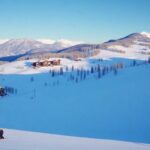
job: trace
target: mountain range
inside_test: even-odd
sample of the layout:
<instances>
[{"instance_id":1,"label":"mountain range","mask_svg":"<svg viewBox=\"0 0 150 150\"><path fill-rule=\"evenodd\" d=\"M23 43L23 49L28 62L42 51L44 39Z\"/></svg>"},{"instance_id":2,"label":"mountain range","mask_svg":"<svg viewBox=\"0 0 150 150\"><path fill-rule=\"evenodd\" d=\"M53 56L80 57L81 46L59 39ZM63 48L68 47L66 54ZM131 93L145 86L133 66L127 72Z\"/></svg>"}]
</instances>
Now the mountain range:
<instances>
[{"instance_id":1,"label":"mountain range","mask_svg":"<svg viewBox=\"0 0 150 150\"><path fill-rule=\"evenodd\" d=\"M126 52L124 51L131 48L135 49L139 49L139 51L149 55L150 51L150 33L143 32L141 33L134 33L119 39L115 40L110 40L106 42L99 44L83 44L79 42L74 42L66 40L53 41L44 39L46 40L21 39L12 39L0 44L0 60L9 60L9 58L13 57L21 59L31 58L43 56L42 57L48 56L51 57L70 57L74 55L78 57L87 57L92 56L97 54L102 50L106 50L114 52ZM14 60L16 59L11 59Z\"/></svg>"}]
</instances>

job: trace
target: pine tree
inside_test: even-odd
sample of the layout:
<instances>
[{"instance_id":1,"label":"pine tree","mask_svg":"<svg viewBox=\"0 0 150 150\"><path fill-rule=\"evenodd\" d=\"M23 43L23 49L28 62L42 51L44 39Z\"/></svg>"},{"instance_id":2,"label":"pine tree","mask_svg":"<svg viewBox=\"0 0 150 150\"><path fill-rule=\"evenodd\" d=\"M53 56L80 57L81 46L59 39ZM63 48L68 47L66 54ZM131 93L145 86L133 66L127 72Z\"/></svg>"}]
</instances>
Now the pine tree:
<instances>
[{"instance_id":1,"label":"pine tree","mask_svg":"<svg viewBox=\"0 0 150 150\"><path fill-rule=\"evenodd\" d=\"M150 63L150 56L148 59L148 63Z\"/></svg>"},{"instance_id":2,"label":"pine tree","mask_svg":"<svg viewBox=\"0 0 150 150\"><path fill-rule=\"evenodd\" d=\"M69 68L68 70L68 66L66 66L66 72L68 72Z\"/></svg>"},{"instance_id":3,"label":"pine tree","mask_svg":"<svg viewBox=\"0 0 150 150\"><path fill-rule=\"evenodd\" d=\"M91 70L92 75L94 73L94 69L92 65Z\"/></svg>"},{"instance_id":4,"label":"pine tree","mask_svg":"<svg viewBox=\"0 0 150 150\"><path fill-rule=\"evenodd\" d=\"M74 71L74 66L72 66L72 71Z\"/></svg>"},{"instance_id":5,"label":"pine tree","mask_svg":"<svg viewBox=\"0 0 150 150\"><path fill-rule=\"evenodd\" d=\"M30 80L32 83L34 81L34 77L31 77Z\"/></svg>"},{"instance_id":6,"label":"pine tree","mask_svg":"<svg viewBox=\"0 0 150 150\"><path fill-rule=\"evenodd\" d=\"M60 75L63 75L63 68L61 66L60 71Z\"/></svg>"},{"instance_id":7,"label":"pine tree","mask_svg":"<svg viewBox=\"0 0 150 150\"><path fill-rule=\"evenodd\" d=\"M84 81L86 78L86 71L84 70L83 77Z\"/></svg>"},{"instance_id":8,"label":"pine tree","mask_svg":"<svg viewBox=\"0 0 150 150\"><path fill-rule=\"evenodd\" d=\"M78 77L76 77L75 82L78 83Z\"/></svg>"},{"instance_id":9,"label":"pine tree","mask_svg":"<svg viewBox=\"0 0 150 150\"><path fill-rule=\"evenodd\" d=\"M137 64L136 60L133 60L133 64L131 65L136 66Z\"/></svg>"},{"instance_id":10,"label":"pine tree","mask_svg":"<svg viewBox=\"0 0 150 150\"><path fill-rule=\"evenodd\" d=\"M114 75L117 75L118 72L116 67L114 67L114 71L113 69Z\"/></svg>"},{"instance_id":11,"label":"pine tree","mask_svg":"<svg viewBox=\"0 0 150 150\"><path fill-rule=\"evenodd\" d=\"M55 71L53 70L51 75L52 75L53 78L55 75Z\"/></svg>"}]
</instances>

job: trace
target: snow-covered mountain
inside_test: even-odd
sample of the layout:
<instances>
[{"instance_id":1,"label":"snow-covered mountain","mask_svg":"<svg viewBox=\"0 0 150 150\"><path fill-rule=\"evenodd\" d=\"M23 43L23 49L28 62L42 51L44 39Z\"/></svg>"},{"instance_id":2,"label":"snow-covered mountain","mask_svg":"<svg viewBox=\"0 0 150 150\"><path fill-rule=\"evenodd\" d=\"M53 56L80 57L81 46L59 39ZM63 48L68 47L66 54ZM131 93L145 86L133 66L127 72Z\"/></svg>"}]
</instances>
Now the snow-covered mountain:
<instances>
[{"instance_id":1,"label":"snow-covered mountain","mask_svg":"<svg viewBox=\"0 0 150 150\"><path fill-rule=\"evenodd\" d=\"M63 39L56 41L54 44L54 45L57 49L61 49L69 47L83 43L83 42L74 41L70 41L65 39Z\"/></svg>"},{"instance_id":2,"label":"snow-covered mountain","mask_svg":"<svg viewBox=\"0 0 150 150\"><path fill-rule=\"evenodd\" d=\"M0 44L2 44L8 41L10 39L0 39Z\"/></svg>"},{"instance_id":3,"label":"snow-covered mountain","mask_svg":"<svg viewBox=\"0 0 150 150\"><path fill-rule=\"evenodd\" d=\"M100 44L82 44L67 48L59 51L61 53L71 52L76 51L80 52L81 51L83 52L87 50L99 49L100 50L108 50L113 52L117 52L121 53L121 52L125 53L127 51L135 51L139 53L143 53L148 54L150 53L150 34L145 32L141 32L143 33L134 33L120 39L114 40L110 40L107 42ZM115 56L115 53L114 54Z\"/></svg>"},{"instance_id":4,"label":"snow-covered mountain","mask_svg":"<svg viewBox=\"0 0 150 150\"><path fill-rule=\"evenodd\" d=\"M50 39L46 38L42 38L40 39L36 39L36 40L45 44L54 44L55 42L55 40Z\"/></svg>"},{"instance_id":5,"label":"snow-covered mountain","mask_svg":"<svg viewBox=\"0 0 150 150\"><path fill-rule=\"evenodd\" d=\"M141 34L149 38L150 38L150 33L146 32L141 32Z\"/></svg>"},{"instance_id":6,"label":"snow-covered mountain","mask_svg":"<svg viewBox=\"0 0 150 150\"><path fill-rule=\"evenodd\" d=\"M150 55L150 33L143 32L141 33L134 33L122 38L115 40L110 40L107 42L100 44L82 44L82 42L71 41L62 39L57 41L52 40L48 39L40 39L36 40L26 39L16 39L10 40L2 44L0 44L0 57L12 56L24 54L22 59L24 59L28 57L31 58L37 57L43 55L49 53L55 53L55 55L61 57L61 54L64 58L64 56L69 57L71 57L67 55L71 55L73 54L79 57L88 57L99 54L100 52L104 50L113 52L115 56L117 52L118 53L128 53L130 52L136 54L140 53L144 55Z\"/></svg>"},{"instance_id":7,"label":"snow-covered mountain","mask_svg":"<svg viewBox=\"0 0 150 150\"><path fill-rule=\"evenodd\" d=\"M143 50L145 46L146 47L149 49L150 47L150 39L149 35L148 37L149 33L141 32L143 33L134 33L127 36L119 39L117 40L111 40L107 42L106 42L103 44L102 45L103 48L107 48L108 49L113 46L121 46L125 48L128 48L133 46L134 45L143 46Z\"/></svg>"},{"instance_id":8,"label":"snow-covered mountain","mask_svg":"<svg viewBox=\"0 0 150 150\"><path fill-rule=\"evenodd\" d=\"M45 44L51 44L61 46L61 48L64 47L64 48L67 47L72 46L83 43L85 42L81 41L73 41L65 39L56 40L46 39L38 39L36 40Z\"/></svg>"},{"instance_id":9,"label":"snow-covered mountain","mask_svg":"<svg viewBox=\"0 0 150 150\"><path fill-rule=\"evenodd\" d=\"M36 40L45 44L53 44L53 46L57 48L54 49L60 49L72 46L83 43L82 41L72 41L64 39L57 40L43 39L38 39Z\"/></svg>"},{"instance_id":10,"label":"snow-covered mountain","mask_svg":"<svg viewBox=\"0 0 150 150\"><path fill-rule=\"evenodd\" d=\"M61 49L72 46L79 43L80 42L74 42L67 40L60 40L56 41L45 39L41 40L43 39L36 40L30 39L13 39L6 41L7 42L1 41L2 44L0 44L0 57L12 56L29 53L31 54L34 53L40 53L49 52L53 50L53 51Z\"/></svg>"},{"instance_id":11,"label":"snow-covered mountain","mask_svg":"<svg viewBox=\"0 0 150 150\"><path fill-rule=\"evenodd\" d=\"M24 54L30 51L32 49L43 48L46 46L42 43L34 40L28 39L13 39L11 40L10 40L0 45L0 55L1 57L8 56L17 55Z\"/></svg>"}]
</instances>

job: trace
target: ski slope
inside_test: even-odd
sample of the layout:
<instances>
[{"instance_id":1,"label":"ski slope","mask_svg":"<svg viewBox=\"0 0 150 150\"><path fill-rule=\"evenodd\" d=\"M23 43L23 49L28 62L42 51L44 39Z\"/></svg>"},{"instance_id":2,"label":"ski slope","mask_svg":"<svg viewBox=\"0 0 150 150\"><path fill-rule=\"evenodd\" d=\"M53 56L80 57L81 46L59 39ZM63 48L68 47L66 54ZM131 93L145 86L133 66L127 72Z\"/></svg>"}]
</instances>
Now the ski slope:
<instances>
[{"instance_id":1,"label":"ski slope","mask_svg":"<svg viewBox=\"0 0 150 150\"><path fill-rule=\"evenodd\" d=\"M150 97L149 87L150 79L150 64L146 64L134 66L131 65L134 59L139 63L143 62L149 58L149 55L142 54L140 53L143 47L136 47L135 50L128 48L125 49L126 53L119 53L107 50L101 50L97 56L87 58L83 58L79 61L69 60L71 59L61 58L61 66L32 68L32 62L39 60L33 60L17 61L0 65L0 80L1 86L9 86L17 89L17 94L11 94L5 97L0 97L0 127L5 128L22 130L40 132L63 135L103 139L107 139L129 141L135 142L150 143L150 122L149 118L150 110L149 108L150 104L149 96ZM98 78L96 73L88 75L85 80L78 81L78 82L70 80L70 76L76 76L77 72L77 69L81 69L90 70L92 66L94 67L98 65L103 66L109 66L118 63L123 63L125 67L117 72L117 74L111 72L99 79ZM59 72L60 68L64 69L63 76L57 75L53 77L49 70L54 70ZM71 71L72 66L74 66L75 72ZM69 70L65 70L67 66Z\"/></svg>"},{"instance_id":2,"label":"ski slope","mask_svg":"<svg viewBox=\"0 0 150 150\"><path fill-rule=\"evenodd\" d=\"M65 74L61 76L52 77L50 73L34 74L28 74L24 75L20 74L15 74L1 75L0 78L1 85L8 85L17 88L18 92L17 95L11 95L1 98L0 99L0 127L4 128L17 129L32 131L36 131L56 134L95 138L108 139L131 141L147 143L150 143L150 122L149 117L150 111L149 107L150 103L149 99L150 95L149 89L150 77L150 65L147 65L125 68L119 71L117 75L110 73L100 79L95 78L94 76L89 76L86 80L76 83L66 79L70 74ZM34 81L30 81L32 77ZM128 60L121 60L126 62Z\"/></svg>"},{"instance_id":3,"label":"ski slope","mask_svg":"<svg viewBox=\"0 0 150 150\"><path fill-rule=\"evenodd\" d=\"M2 140L0 140L0 149L3 150L52 150L99 150L101 149L104 150L149 150L150 148L150 144L135 143L118 141L109 140L93 139L87 138L83 138L64 136L57 135L38 133L32 132L28 132L15 130L11 130L5 129L6 139Z\"/></svg>"}]
</instances>

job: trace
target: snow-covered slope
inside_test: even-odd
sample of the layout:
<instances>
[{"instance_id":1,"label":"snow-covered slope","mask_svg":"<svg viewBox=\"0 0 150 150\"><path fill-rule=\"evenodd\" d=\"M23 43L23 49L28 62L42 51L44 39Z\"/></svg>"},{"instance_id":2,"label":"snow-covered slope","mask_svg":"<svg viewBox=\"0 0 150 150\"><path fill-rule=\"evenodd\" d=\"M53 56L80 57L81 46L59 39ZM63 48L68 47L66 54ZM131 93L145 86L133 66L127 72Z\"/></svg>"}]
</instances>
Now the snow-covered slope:
<instances>
[{"instance_id":1,"label":"snow-covered slope","mask_svg":"<svg viewBox=\"0 0 150 150\"><path fill-rule=\"evenodd\" d=\"M70 41L65 39L61 39L52 44L58 49L61 49L69 47L83 43L83 42L74 41Z\"/></svg>"},{"instance_id":2,"label":"snow-covered slope","mask_svg":"<svg viewBox=\"0 0 150 150\"><path fill-rule=\"evenodd\" d=\"M0 65L0 74L27 74L44 73L49 72L50 69L54 70L58 70L62 67L65 71L66 67L72 68L70 67L74 66L75 69L79 68L78 69L84 68L85 69L90 69L91 66L96 65L99 63L99 59L107 60L100 63L104 64L102 63L108 63L107 59L108 60L110 60L113 58L117 58L117 59L121 58L124 59L128 59L132 61L133 59L142 60L148 60L148 59L150 56L144 53L140 53L143 51L140 46L133 46L129 48L116 45L118 46L111 46L111 50L106 50L101 49L99 53L95 56L87 58L83 58L78 61L73 60L65 58L59 58L61 60L61 64L60 66L46 67L42 67L36 68L36 69L32 67L32 62L35 62L40 60L38 59L27 60L21 61L16 61L8 63L6 63L2 65ZM119 53L115 51L112 51L112 49L119 50L117 49L125 51L125 53ZM51 58L50 60L56 59L57 60L58 58ZM110 61L112 64L113 62L112 60L112 62Z\"/></svg>"},{"instance_id":3,"label":"snow-covered slope","mask_svg":"<svg viewBox=\"0 0 150 150\"><path fill-rule=\"evenodd\" d=\"M120 53L125 55L129 53L131 53L135 55L141 54L145 55L150 56L150 42L149 33L141 32L143 33L134 33L127 36L123 38L117 40L113 40L106 42L102 44L81 44L82 42L71 41L62 39L57 41L50 40L44 39L39 39L38 41L34 40L20 39L10 40L2 44L0 44L0 57L16 55L24 54L26 55L20 56L18 56L23 58L21 59L32 58L36 58L41 56L41 54L53 53L57 56L62 56L66 55L67 58L69 56L65 54L76 54L73 56L85 57L89 57L95 55L95 56L100 52L104 50L106 51L110 51L116 55L116 53ZM45 55L42 56L45 57Z\"/></svg>"},{"instance_id":4,"label":"snow-covered slope","mask_svg":"<svg viewBox=\"0 0 150 150\"><path fill-rule=\"evenodd\" d=\"M56 40L46 39L38 39L36 40L46 44L53 44L55 48L55 45L58 45L59 47L64 48L72 46L83 43L82 41L73 41L65 39Z\"/></svg>"},{"instance_id":5,"label":"snow-covered slope","mask_svg":"<svg viewBox=\"0 0 150 150\"><path fill-rule=\"evenodd\" d=\"M14 39L10 40L0 45L0 55L1 57L8 56L17 55L24 54L28 52L33 49L42 48L43 48L46 46L42 43L34 40L28 39Z\"/></svg>"},{"instance_id":6,"label":"snow-covered slope","mask_svg":"<svg viewBox=\"0 0 150 150\"><path fill-rule=\"evenodd\" d=\"M65 53L82 52L83 54L87 54L88 58L89 57L91 52L94 52L95 57L102 57L104 56L100 54L107 53L109 56L111 52L111 56L114 57L119 57L117 56L126 57L134 57L143 55L144 58L144 55L150 56L150 42L149 33L133 33L123 38L116 40L111 40L107 42L100 44L84 44L76 45L72 47L67 48L59 51L59 53ZM94 51L95 49L95 53ZM98 53L99 51L99 55ZM108 51L110 52L107 52Z\"/></svg>"},{"instance_id":7,"label":"snow-covered slope","mask_svg":"<svg viewBox=\"0 0 150 150\"><path fill-rule=\"evenodd\" d=\"M149 88L150 78L150 64L148 63L149 53L149 38L140 34L133 34L118 41L105 43L96 56L74 60L63 58L61 58L61 66L32 68L32 61L40 61L37 59L20 61L16 61L0 65L0 82L2 87L6 86L15 88L15 94L9 94L4 97L0 97L0 127L5 128L44 132L49 133L65 135L103 139L109 139L131 141L137 142L150 143L150 122L149 118L150 111L149 107L150 103L149 99L150 95ZM99 64L100 69L112 70L107 73L102 71L99 78L98 76L98 72L91 72L91 65L96 71ZM123 68L113 72L113 69L116 64L123 64ZM74 47L74 48L85 47L95 47L95 45L91 45L82 44ZM63 73L60 72L60 68L63 68ZM72 47L69 51L73 51ZM52 70L58 71L57 73ZM100 48L98 44L96 46Z\"/></svg>"},{"instance_id":8,"label":"snow-covered slope","mask_svg":"<svg viewBox=\"0 0 150 150\"><path fill-rule=\"evenodd\" d=\"M51 73L35 74L24 75L20 75L20 70L18 75L14 74L10 74L8 75L4 74L0 76L0 82L2 86L9 86L17 89L17 94L11 94L0 99L0 127L44 132L58 134L77 136L101 138L119 140L134 141L139 142L150 143L150 122L149 117L150 111L149 107L150 103L149 99L150 95L149 89L150 77L150 65L146 64L141 66L129 67L120 70L117 75L110 73L99 79L97 78L97 74L88 75L85 80L80 80L80 76L77 82L70 79L72 72L53 77ZM101 65L112 64L116 62L123 62L132 63L133 60L115 59L113 60L108 60L100 62ZM73 77L77 77L77 72L75 72ZM98 61L91 60L94 64Z\"/></svg>"},{"instance_id":9,"label":"snow-covered slope","mask_svg":"<svg viewBox=\"0 0 150 150\"><path fill-rule=\"evenodd\" d=\"M146 32L141 32L141 34L149 38L150 38L150 33Z\"/></svg>"},{"instance_id":10,"label":"snow-covered slope","mask_svg":"<svg viewBox=\"0 0 150 150\"><path fill-rule=\"evenodd\" d=\"M118 141L108 140L93 139L87 138L81 138L65 136L53 135L40 133L11 130L5 129L5 135L6 139L2 140L0 140L0 149L3 150L148 150L150 149L150 145L149 144L135 143Z\"/></svg>"},{"instance_id":11,"label":"snow-covered slope","mask_svg":"<svg viewBox=\"0 0 150 150\"><path fill-rule=\"evenodd\" d=\"M40 39L38 39L36 40L45 44L54 44L55 42L55 40L44 38Z\"/></svg>"},{"instance_id":12,"label":"snow-covered slope","mask_svg":"<svg viewBox=\"0 0 150 150\"><path fill-rule=\"evenodd\" d=\"M148 48L149 50L150 48L150 39L148 35L150 34L148 33L135 33L131 34L123 38L116 40L109 41L103 44L102 45L103 49L104 47L109 49L109 47L116 46L121 46L125 48L129 48L135 45L138 46L143 46L143 50L144 48L144 46ZM120 50L122 50L121 48Z\"/></svg>"},{"instance_id":13,"label":"snow-covered slope","mask_svg":"<svg viewBox=\"0 0 150 150\"><path fill-rule=\"evenodd\" d=\"M0 39L0 44L2 44L8 41L10 39Z\"/></svg>"},{"instance_id":14,"label":"snow-covered slope","mask_svg":"<svg viewBox=\"0 0 150 150\"><path fill-rule=\"evenodd\" d=\"M83 59L81 60L83 61L76 61L68 59L63 58L59 59L61 60L61 64L60 66L44 67L35 68L32 66L32 62L34 62L38 61L37 59L21 61L17 61L9 63L6 63L2 65L0 65L0 74L32 74L41 73L45 73L49 72L50 68L52 70L60 70L60 68L63 68L65 71L66 67L72 68L70 67L74 66L75 69L80 68L86 68L84 69L91 67L90 62L87 61L89 60ZM50 60L55 60L55 58L51 58Z\"/></svg>"}]
</instances>

